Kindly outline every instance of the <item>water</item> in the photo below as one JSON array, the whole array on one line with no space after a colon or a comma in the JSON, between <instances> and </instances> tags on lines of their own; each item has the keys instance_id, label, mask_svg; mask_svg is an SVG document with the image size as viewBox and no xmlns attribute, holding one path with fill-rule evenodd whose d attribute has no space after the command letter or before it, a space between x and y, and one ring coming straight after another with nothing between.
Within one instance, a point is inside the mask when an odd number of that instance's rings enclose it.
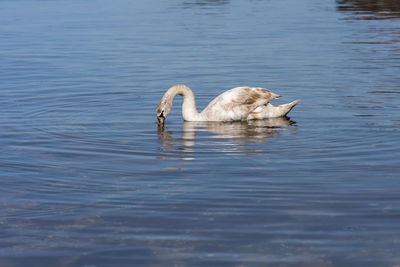
<instances>
[{"instance_id":1,"label":"water","mask_svg":"<svg viewBox=\"0 0 400 267\"><path fill-rule=\"evenodd\" d=\"M115 0L69 1L4 0L0 2L0 208L0 266L163 266L167 265L240 266L291 265L298 266L397 266L400 262L400 86L400 9L396 1L306 1L204 0L140 1ZM223 90L243 85L268 87L282 96L275 104L300 99L301 103L290 114L290 118L246 123L183 123L180 113L181 99L177 99L164 129L157 129L155 108L166 89L180 82L193 88L200 109Z\"/></svg>"}]
</instances>

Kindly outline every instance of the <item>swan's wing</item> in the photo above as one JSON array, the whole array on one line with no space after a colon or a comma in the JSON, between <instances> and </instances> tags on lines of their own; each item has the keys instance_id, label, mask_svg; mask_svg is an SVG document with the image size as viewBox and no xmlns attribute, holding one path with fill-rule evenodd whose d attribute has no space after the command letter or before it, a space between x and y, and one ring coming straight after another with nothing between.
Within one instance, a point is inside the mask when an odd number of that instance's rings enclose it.
<instances>
[{"instance_id":1,"label":"swan's wing","mask_svg":"<svg viewBox=\"0 0 400 267\"><path fill-rule=\"evenodd\" d=\"M264 88L248 87L237 87L223 93L215 98L203 111L201 114L206 120L213 121L223 121L242 120L246 120L249 114L255 110L259 106L264 105L272 99L279 97L280 96Z\"/></svg>"}]
</instances>

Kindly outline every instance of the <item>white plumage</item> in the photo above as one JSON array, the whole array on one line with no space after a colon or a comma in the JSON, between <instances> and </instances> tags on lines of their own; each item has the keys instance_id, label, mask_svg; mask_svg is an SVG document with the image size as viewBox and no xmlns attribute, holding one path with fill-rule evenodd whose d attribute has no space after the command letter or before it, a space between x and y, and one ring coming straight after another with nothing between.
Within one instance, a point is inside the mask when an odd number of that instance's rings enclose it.
<instances>
[{"instance_id":1,"label":"white plumage","mask_svg":"<svg viewBox=\"0 0 400 267\"><path fill-rule=\"evenodd\" d=\"M165 93L156 109L158 119L161 124L169 114L172 107L172 102L176 95L181 95L184 100L182 106L182 114L185 121L236 121L271 118L285 116L294 106L298 104L298 100L294 101L290 103L277 106L271 105L269 101L281 96L264 88L252 87L237 87L229 90L221 94L211 101L201 113L198 113L196 106L194 95L190 88L184 85L175 85Z\"/></svg>"}]
</instances>

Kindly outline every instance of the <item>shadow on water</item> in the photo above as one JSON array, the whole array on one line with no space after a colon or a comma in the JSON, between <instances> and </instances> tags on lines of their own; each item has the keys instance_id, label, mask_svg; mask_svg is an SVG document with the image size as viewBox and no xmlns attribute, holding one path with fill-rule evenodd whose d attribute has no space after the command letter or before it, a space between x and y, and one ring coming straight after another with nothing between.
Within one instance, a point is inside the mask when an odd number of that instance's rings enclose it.
<instances>
[{"instance_id":1,"label":"shadow on water","mask_svg":"<svg viewBox=\"0 0 400 267\"><path fill-rule=\"evenodd\" d=\"M184 1L184 6L188 8L196 7L197 8L206 8L210 7L219 6L225 5L230 3L230 0L191 0L187 1Z\"/></svg>"},{"instance_id":2,"label":"shadow on water","mask_svg":"<svg viewBox=\"0 0 400 267\"><path fill-rule=\"evenodd\" d=\"M186 0L184 1L183 2L183 9L191 9L195 11L200 11L201 14L215 15L218 14L225 13L226 5L230 4L230 0Z\"/></svg>"},{"instance_id":3,"label":"shadow on water","mask_svg":"<svg viewBox=\"0 0 400 267\"><path fill-rule=\"evenodd\" d=\"M351 12L358 17L356 19L374 20L372 19L389 19L400 18L400 1L396 0L336 0L338 11Z\"/></svg>"},{"instance_id":4,"label":"shadow on water","mask_svg":"<svg viewBox=\"0 0 400 267\"><path fill-rule=\"evenodd\" d=\"M259 120L235 122L184 122L182 125L181 137L174 137L175 133L164 126L158 126L158 137L161 145L160 150L165 153L172 156L188 156L186 152L191 154L190 159L194 159L194 153L197 146L201 146L202 152L208 146L212 151L227 154L233 153L236 154L259 154L251 145L267 143L272 138L280 135L280 131L285 127L292 126L296 126L296 123L286 116L281 118L277 118L265 120Z\"/></svg>"}]
</instances>

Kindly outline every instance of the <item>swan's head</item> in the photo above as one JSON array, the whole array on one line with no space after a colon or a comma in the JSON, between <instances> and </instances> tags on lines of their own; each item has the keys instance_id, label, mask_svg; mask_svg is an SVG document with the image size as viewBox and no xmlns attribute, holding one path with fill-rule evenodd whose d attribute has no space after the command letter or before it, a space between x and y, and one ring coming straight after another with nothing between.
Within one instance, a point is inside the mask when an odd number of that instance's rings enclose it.
<instances>
[{"instance_id":1,"label":"swan's head","mask_svg":"<svg viewBox=\"0 0 400 267\"><path fill-rule=\"evenodd\" d=\"M159 124L163 124L165 120L169 114L171 110L172 106L172 101L168 101L168 99L164 97L163 98L158 105L156 109L156 111L158 122Z\"/></svg>"}]
</instances>

